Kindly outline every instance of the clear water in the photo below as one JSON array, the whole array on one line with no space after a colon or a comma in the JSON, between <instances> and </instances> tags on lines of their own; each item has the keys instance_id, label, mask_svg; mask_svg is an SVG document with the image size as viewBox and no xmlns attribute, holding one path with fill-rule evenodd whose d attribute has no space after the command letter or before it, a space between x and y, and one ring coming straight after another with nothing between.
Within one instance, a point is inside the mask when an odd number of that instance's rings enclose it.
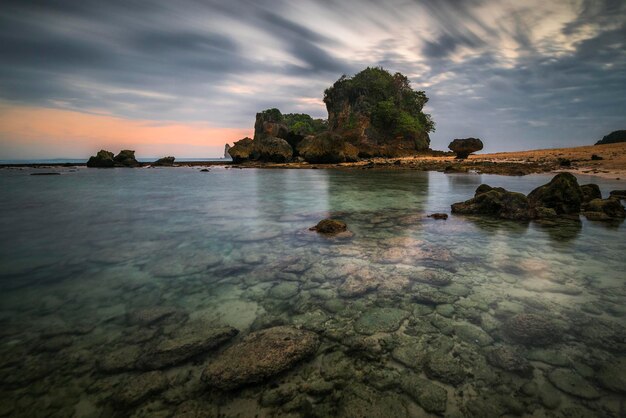
<instances>
[{"instance_id":1,"label":"clear water","mask_svg":"<svg viewBox=\"0 0 626 418\"><path fill-rule=\"evenodd\" d=\"M157 169L65 170L61 176L29 176L29 170L0 170L0 416L31 417L200 416L428 416L431 412L449 416L623 416L625 408L626 348L626 225L567 221L553 224L519 223L484 218L451 216L446 222L426 217L431 212L449 212L449 204L469 198L481 182L527 193L551 176L510 177L391 171L335 170L243 170L214 167L207 173L193 168ZM155 339L164 338L193 320L214 326L229 325L241 331L231 345L255 330L286 324L317 332L322 342L315 356L266 381L226 393L207 388L199 378L206 363L218 358L222 347L163 371L168 383L129 406L115 403L117 393L139 378L139 370L105 373L97 366L109 353L131 345L146 350ZM555 323L560 334L548 342L522 341L509 331L511 319L523 313ZM345 220L353 236L329 240L307 229L326 216ZM176 309L176 314L146 325L131 324L132 313L156 307ZM515 353L513 363L527 365L523 373L492 360L492 351L501 346ZM624 182L579 177L580 183L598 182L603 192L624 187ZM370 278L357 292L346 292L346 281L361 275ZM371 313L392 312L397 318L380 318Z\"/></svg>"}]
</instances>

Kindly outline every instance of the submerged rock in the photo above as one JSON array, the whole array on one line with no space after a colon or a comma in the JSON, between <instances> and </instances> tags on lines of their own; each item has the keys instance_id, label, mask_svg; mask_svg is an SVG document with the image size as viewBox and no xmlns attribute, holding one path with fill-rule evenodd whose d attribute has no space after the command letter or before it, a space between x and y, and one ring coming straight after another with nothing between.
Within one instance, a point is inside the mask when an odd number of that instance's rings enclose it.
<instances>
[{"instance_id":1,"label":"submerged rock","mask_svg":"<svg viewBox=\"0 0 626 418\"><path fill-rule=\"evenodd\" d=\"M355 323L354 328L356 332L367 335L370 335L381 332L394 332L399 328L401 324L410 314L409 312L403 310L392 308L372 308L363 313Z\"/></svg>"},{"instance_id":2,"label":"submerged rock","mask_svg":"<svg viewBox=\"0 0 626 418\"><path fill-rule=\"evenodd\" d=\"M445 213L432 213L434 214L426 215L436 220L446 220L448 219L448 215Z\"/></svg>"},{"instance_id":3,"label":"submerged rock","mask_svg":"<svg viewBox=\"0 0 626 418\"><path fill-rule=\"evenodd\" d=\"M103 356L97 363L99 370L109 373L132 370L136 368L136 363L142 353L142 348L134 344L129 346L125 346Z\"/></svg>"},{"instance_id":4,"label":"submerged rock","mask_svg":"<svg viewBox=\"0 0 626 418\"><path fill-rule=\"evenodd\" d=\"M121 385L119 390L112 396L113 403L124 407L128 407L140 404L147 400L148 398L165 390L169 385L168 380L162 372L154 371L135 376L131 376Z\"/></svg>"},{"instance_id":5,"label":"submerged rock","mask_svg":"<svg viewBox=\"0 0 626 418\"><path fill-rule=\"evenodd\" d=\"M453 213L466 214L475 214L490 215L505 219L522 220L527 220L532 218L532 213L529 202L525 195L514 192L510 192L502 188L493 188L487 185L481 185L476 190L475 197L469 200L452 204L451 208Z\"/></svg>"},{"instance_id":6,"label":"submerged rock","mask_svg":"<svg viewBox=\"0 0 626 418\"><path fill-rule=\"evenodd\" d=\"M324 234L336 234L347 230L347 225L343 222L338 220L330 219L325 219L321 221L315 226L308 229Z\"/></svg>"},{"instance_id":7,"label":"submerged rock","mask_svg":"<svg viewBox=\"0 0 626 418\"><path fill-rule=\"evenodd\" d=\"M159 321L178 312L177 308L169 307L156 306L147 308L139 309L132 311L127 315L127 320L130 325L136 325L145 326L150 325Z\"/></svg>"},{"instance_id":8,"label":"submerged rock","mask_svg":"<svg viewBox=\"0 0 626 418\"><path fill-rule=\"evenodd\" d=\"M401 389L417 402L425 411L433 413L440 414L445 413L447 401L447 391L443 388L435 384L412 373L402 376L400 383Z\"/></svg>"},{"instance_id":9,"label":"submerged rock","mask_svg":"<svg viewBox=\"0 0 626 418\"><path fill-rule=\"evenodd\" d=\"M606 388L615 392L626 393L626 358L620 358L615 361L612 361L602 367L599 371L597 376L600 383Z\"/></svg>"},{"instance_id":10,"label":"submerged rock","mask_svg":"<svg viewBox=\"0 0 626 418\"><path fill-rule=\"evenodd\" d=\"M530 364L523 356L520 351L508 346L500 346L487 352L486 358L489 364L497 367L509 372L517 373L523 376L528 376L532 374L532 368Z\"/></svg>"},{"instance_id":11,"label":"submerged rock","mask_svg":"<svg viewBox=\"0 0 626 418\"><path fill-rule=\"evenodd\" d=\"M287 326L279 326L251 333L240 342L231 346L213 360L204 370L202 374L202 379L208 386L224 390L230 390L248 384L257 383L291 368L301 360L315 353L319 344L318 336L314 332L300 330Z\"/></svg>"},{"instance_id":12,"label":"submerged rock","mask_svg":"<svg viewBox=\"0 0 626 418\"><path fill-rule=\"evenodd\" d=\"M483 149L483 144L481 140L477 138L471 138L459 139L454 139L448 146L449 149L456 153L456 159L465 159L472 153Z\"/></svg>"},{"instance_id":13,"label":"submerged rock","mask_svg":"<svg viewBox=\"0 0 626 418\"><path fill-rule=\"evenodd\" d=\"M516 341L526 345L535 346L547 345L559 341L562 336L562 331L556 323L546 317L533 314L528 314L522 313L514 316L505 322L503 331L507 336Z\"/></svg>"},{"instance_id":14,"label":"submerged rock","mask_svg":"<svg viewBox=\"0 0 626 418\"><path fill-rule=\"evenodd\" d=\"M548 374L548 380L559 389L566 393L585 399L595 399L600 397L600 393L588 382L574 371L566 369L558 368Z\"/></svg>"},{"instance_id":15,"label":"submerged rock","mask_svg":"<svg viewBox=\"0 0 626 418\"><path fill-rule=\"evenodd\" d=\"M450 353L446 353L439 351L431 352L427 357L425 367L425 371L428 377L446 383L456 386L464 382L467 377L467 374L457 357L453 357Z\"/></svg>"},{"instance_id":16,"label":"submerged rock","mask_svg":"<svg viewBox=\"0 0 626 418\"><path fill-rule=\"evenodd\" d=\"M337 416L343 418L376 418L407 417L407 410L401 398L397 394L386 392L381 392L359 384L355 384L344 391L339 404Z\"/></svg>"},{"instance_id":17,"label":"submerged rock","mask_svg":"<svg viewBox=\"0 0 626 418\"><path fill-rule=\"evenodd\" d=\"M554 209L557 215L578 214L580 210L584 197L583 192L577 181L576 177L570 173L564 172L556 175L548 184L540 186L532 191L528 196L528 200L533 208L542 207Z\"/></svg>"},{"instance_id":18,"label":"submerged rock","mask_svg":"<svg viewBox=\"0 0 626 418\"><path fill-rule=\"evenodd\" d=\"M160 369L178 364L218 347L238 334L238 330L232 327L223 327L215 328L203 323L189 323L177 329L168 337L161 340L152 346L144 353L139 361L140 367L146 369Z\"/></svg>"}]
</instances>

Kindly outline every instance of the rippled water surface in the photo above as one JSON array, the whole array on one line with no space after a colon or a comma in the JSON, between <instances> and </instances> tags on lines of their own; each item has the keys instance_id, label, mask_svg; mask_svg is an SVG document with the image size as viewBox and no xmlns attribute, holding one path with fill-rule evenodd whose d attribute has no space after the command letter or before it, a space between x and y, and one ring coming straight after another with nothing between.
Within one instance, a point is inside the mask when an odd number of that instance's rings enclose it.
<instances>
[{"instance_id":1,"label":"rippled water surface","mask_svg":"<svg viewBox=\"0 0 626 418\"><path fill-rule=\"evenodd\" d=\"M525 193L550 180L550 176L510 177L391 171L339 170L242 170L213 167L209 173L193 168L155 169L67 170L60 176L29 176L29 170L0 170L0 417L42 417L369 416L373 417L442 415L453 417L531 416L560 417L624 416L626 392L626 224L588 222L520 223L475 217L452 216L446 221L430 219L426 214L449 211L450 203L468 199L481 182ZM224 352L236 350L250 333L279 326L293 327L305 337L288 342L296 352L309 340L316 340L302 360L285 365L284 354L264 345L262 354L282 372L237 385L220 373L222 391L202 375L207 366L230 370ZM349 233L332 239L307 229L328 216L346 221ZM176 345L175 360L154 364L155 347ZM597 182L606 196L611 189L624 189L624 182L579 177L580 183ZM235 328L239 334L216 341L214 330ZM255 372L236 368L241 380Z\"/></svg>"}]
</instances>

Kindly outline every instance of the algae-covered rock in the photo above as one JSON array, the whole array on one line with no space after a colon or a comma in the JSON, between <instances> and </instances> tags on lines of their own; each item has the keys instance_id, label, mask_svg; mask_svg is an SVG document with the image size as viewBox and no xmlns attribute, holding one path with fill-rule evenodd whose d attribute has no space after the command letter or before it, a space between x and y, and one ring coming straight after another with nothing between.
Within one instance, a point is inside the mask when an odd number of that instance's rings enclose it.
<instances>
[{"instance_id":1,"label":"algae-covered rock","mask_svg":"<svg viewBox=\"0 0 626 418\"><path fill-rule=\"evenodd\" d=\"M456 386L464 382L467 378L467 374L460 362L459 358L452 356L452 354L440 350L430 353L427 357L425 367L426 374L429 378L433 379Z\"/></svg>"},{"instance_id":2,"label":"algae-covered rock","mask_svg":"<svg viewBox=\"0 0 626 418\"><path fill-rule=\"evenodd\" d=\"M583 194L583 203L589 202L595 199L601 199L602 197L600 189L597 184L585 184L580 186L581 190Z\"/></svg>"},{"instance_id":3,"label":"algae-covered rock","mask_svg":"<svg viewBox=\"0 0 626 418\"><path fill-rule=\"evenodd\" d=\"M325 219L309 229L324 234L336 234L347 230L347 225L343 222L338 220L332 219Z\"/></svg>"},{"instance_id":4,"label":"algae-covered rock","mask_svg":"<svg viewBox=\"0 0 626 418\"><path fill-rule=\"evenodd\" d=\"M175 330L170 336L163 338L148 348L139 361L139 365L145 369L158 369L175 365L183 362L213 349L224 343L234 337L239 332L235 328L229 327L218 327L216 328L202 322L191 322Z\"/></svg>"},{"instance_id":5,"label":"algae-covered rock","mask_svg":"<svg viewBox=\"0 0 626 418\"><path fill-rule=\"evenodd\" d=\"M364 312L354 324L354 329L359 333L367 335L371 335L380 332L394 332L399 328L403 320L407 318L410 313L403 310L392 308L373 308Z\"/></svg>"},{"instance_id":6,"label":"algae-covered rock","mask_svg":"<svg viewBox=\"0 0 626 418\"><path fill-rule=\"evenodd\" d=\"M554 209L558 215L567 214L579 214L584 197L583 192L578 184L576 177L570 173L564 172L556 175L548 184L542 185L530 192L527 199L532 207L544 207Z\"/></svg>"},{"instance_id":7,"label":"algae-covered rock","mask_svg":"<svg viewBox=\"0 0 626 418\"><path fill-rule=\"evenodd\" d=\"M533 217L529 202L525 195L500 188L492 188L487 185L482 185L476 190L475 197L469 200L452 204L451 207L453 213L462 214L472 214L489 215L505 219L522 220L527 220Z\"/></svg>"},{"instance_id":8,"label":"algae-covered rock","mask_svg":"<svg viewBox=\"0 0 626 418\"><path fill-rule=\"evenodd\" d=\"M469 138L459 139L454 139L448 146L449 149L456 153L456 159L465 159L472 153L483 149L483 144L481 140L477 138L473 138Z\"/></svg>"},{"instance_id":9,"label":"algae-covered rock","mask_svg":"<svg viewBox=\"0 0 626 418\"><path fill-rule=\"evenodd\" d=\"M453 328L456 335L462 340L466 342L471 344L475 344L481 346L485 346L489 345L493 342L493 338L481 328L475 325L468 323L460 323L454 325Z\"/></svg>"},{"instance_id":10,"label":"algae-covered rock","mask_svg":"<svg viewBox=\"0 0 626 418\"><path fill-rule=\"evenodd\" d=\"M624 200L626 200L626 190L613 190L611 191L610 192L610 197L619 199Z\"/></svg>"},{"instance_id":11,"label":"algae-covered rock","mask_svg":"<svg viewBox=\"0 0 626 418\"><path fill-rule=\"evenodd\" d=\"M401 377L400 384L401 389L417 402L425 411L433 413L440 414L445 413L447 401L447 393L445 389L435 384L412 373L409 373Z\"/></svg>"},{"instance_id":12,"label":"algae-covered rock","mask_svg":"<svg viewBox=\"0 0 626 418\"><path fill-rule=\"evenodd\" d=\"M600 393L586 380L572 370L558 368L549 373L548 376L549 381L565 393L586 399L595 399L600 397Z\"/></svg>"},{"instance_id":13,"label":"algae-covered rock","mask_svg":"<svg viewBox=\"0 0 626 418\"><path fill-rule=\"evenodd\" d=\"M553 321L547 317L534 314L527 314L523 313L514 316L505 322L503 331L507 336L516 341L531 346L538 346L547 345L559 341L562 336L562 329Z\"/></svg>"},{"instance_id":14,"label":"algae-covered rock","mask_svg":"<svg viewBox=\"0 0 626 418\"><path fill-rule=\"evenodd\" d=\"M626 211L620 200L613 198L606 199L593 199L584 205L584 213L587 218L591 220L604 220L621 219L626 218Z\"/></svg>"},{"instance_id":15,"label":"algae-covered rock","mask_svg":"<svg viewBox=\"0 0 626 418\"><path fill-rule=\"evenodd\" d=\"M293 150L286 140L276 137L268 136L261 139L254 139L254 151L256 158L262 161L281 163L290 161L293 155Z\"/></svg>"},{"instance_id":16,"label":"algae-covered rock","mask_svg":"<svg viewBox=\"0 0 626 418\"><path fill-rule=\"evenodd\" d=\"M202 373L202 379L208 386L224 390L230 390L248 384L257 383L291 368L301 360L315 353L319 344L319 339L315 333L286 326L279 326L251 333L241 341L229 347L209 363Z\"/></svg>"},{"instance_id":17,"label":"algae-covered rock","mask_svg":"<svg viewBox=\"0 0 626 418\"><path fill-rule=\"evenodd\" d=\"M164 306L154 306L133 310L127 314L127 320L130 325L134 325L145 326L153 324L179 312L176 308Z\"/></svg>"}]
</instances>

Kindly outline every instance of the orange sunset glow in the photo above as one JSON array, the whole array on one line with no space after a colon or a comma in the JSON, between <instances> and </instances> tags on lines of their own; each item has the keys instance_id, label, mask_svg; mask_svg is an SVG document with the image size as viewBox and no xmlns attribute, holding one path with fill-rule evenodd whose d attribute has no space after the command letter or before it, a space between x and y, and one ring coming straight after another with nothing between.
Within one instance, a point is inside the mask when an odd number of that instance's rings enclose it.
<instances>
[{"instance_id":1,"label":"orange sunset glow","mask_svg":"<svg viewBox=\"0 0 626 418\"><path fill-rule=\"evenodd\" d=\"M224 144L233 142L251 134L251 130L215 127L208 123L196 122L187 122L132 120L105 115L39 107L13 106L2 105L0 109L0 155L10 155L18 158L59 157L80 158L93 154L101 148L115 150L126 148L134 149L139 157L154 157L167 155L217 157L223 156Z\"/></svg>"}]
</instances>

